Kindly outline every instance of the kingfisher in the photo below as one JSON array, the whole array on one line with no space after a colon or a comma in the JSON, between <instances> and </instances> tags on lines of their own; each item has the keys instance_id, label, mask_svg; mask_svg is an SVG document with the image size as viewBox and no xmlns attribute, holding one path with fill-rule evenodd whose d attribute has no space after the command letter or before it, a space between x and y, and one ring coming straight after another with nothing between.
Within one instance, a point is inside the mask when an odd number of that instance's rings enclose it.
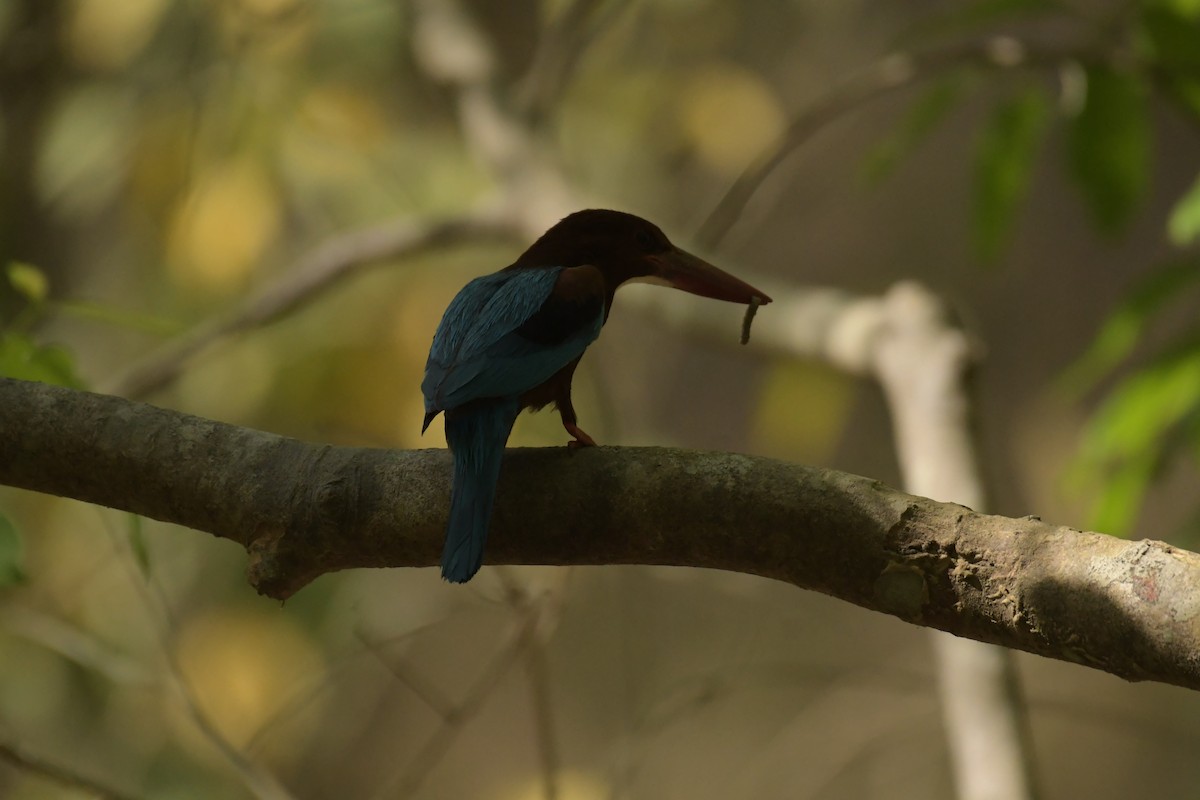
<instances>
[{"instance_id":1,"label":"kingfisher","mask_svg":"<svg viewBox=\"0 0 1200 800\"><path fill-rule=\"evenodd\" d=\"M614 210L590 209L572 213L550 228L508 267L470 281L452 300L434 334L422 384L426 412L422 433L439 413L444 413L445 436L454 460L450 514L441 562L443 579L462 584L474 576L481 566L504 448L517 415L524 409L539 410L554 403L573 448L596 446L595 440L579 427L571 396L572 379L584 351L598 337L608 317L617 288L631 280L664 285L709 298L756 306L771 302L763 292L672 244L657 226L637 216Z\"/></svg>"}]
</instances>

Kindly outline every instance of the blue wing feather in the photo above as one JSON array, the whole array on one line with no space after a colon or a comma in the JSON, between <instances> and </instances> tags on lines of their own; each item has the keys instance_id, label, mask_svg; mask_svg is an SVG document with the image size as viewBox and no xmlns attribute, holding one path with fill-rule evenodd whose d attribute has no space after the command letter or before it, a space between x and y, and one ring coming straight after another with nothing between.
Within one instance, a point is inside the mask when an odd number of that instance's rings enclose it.
<instances>
[{"instance_id":1,"label":"blue wing feather","mask_svg":"<svg viewBox=\"0 0 1200 800\"><path fill-rule=\"evenodd\" d=\"M503 271L476 279L467 285L449 306L434 337L422 386L428 413L451 409L477 399L519 395L544 382L580 355L598 337L603 321L603 304L597 304L594 319L585 321L573 334L552 345L531 341L517 330L544 306L563 268Z\"/></svg>"},{"instance_id":2,"label":"blue wing feather","mask_svg":"<svg viewBox=\"0 0 1200 800\"><path fill-rule=\"evenodd\" d=\"M468 359L490 344L491 332L498 330L505 332L514 329L535 312L550 294L562 268L503 271L473 279L459 292L448 307L434 337L430 355L432 361L448 365L457 358Z\"/></svg>"},{"instance_id":3,"label":"blue wing feather","mask_svg":"<svg viewBox=\"0 0 1200 800\"><path fill-rule=\"evenodd\" d=\"M426 410L426 425L439 411L446 411L446 436L455 460L450 514L442 559L442 577L455 583L468 581L481 566L505 443L520 408L521 395L550 379L555 373L579 357L598 336L604 320L603 287L586 283L597 277L573 271L557 296L553 294L563 268L503 271L471 281L451 302L434 336L422 385Z\"/></svg>"}]
</instances>

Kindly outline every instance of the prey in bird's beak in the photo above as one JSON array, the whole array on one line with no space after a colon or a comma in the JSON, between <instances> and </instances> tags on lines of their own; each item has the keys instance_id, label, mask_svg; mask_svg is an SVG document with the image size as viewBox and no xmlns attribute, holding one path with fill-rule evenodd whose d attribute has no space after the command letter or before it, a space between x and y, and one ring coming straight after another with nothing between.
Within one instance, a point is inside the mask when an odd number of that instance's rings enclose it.
<instances>
[{"instance_id":1,"label":"prey in bird's beak","mask_svg":"<svg viewBox=\"0 0 1200 800\"><path fill-rule=\"evenodd\" d=\"M762 305L772 302L771 298L756 288L701 259L673 245L668 251L644 256L652 267L647 282L661 283L699 296L736 303Z\"/></svg>"}]
</instances>

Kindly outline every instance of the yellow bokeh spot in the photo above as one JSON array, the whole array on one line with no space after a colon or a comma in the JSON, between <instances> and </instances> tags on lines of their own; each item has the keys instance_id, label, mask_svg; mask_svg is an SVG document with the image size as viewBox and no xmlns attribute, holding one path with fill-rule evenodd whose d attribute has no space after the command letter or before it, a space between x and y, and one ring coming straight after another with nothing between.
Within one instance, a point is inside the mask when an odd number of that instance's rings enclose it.
<instances>
[{"instance_id":1,"label":"yellow bokeh spot","mask_svg":"<svg viewBox=\"0 0 1200 800\"><path fill-rule=\"evenodd\" d=\"M803 461L819 461L827 457L841 435L849 408L854 382L840 372L816 363L792 361L780 361L773 367L764 386L752 429L752 439L755 451L764 455Z\"/></svg>"},{"instance_id":2,"label":"yellow bokeh spot","mask_svg":"<svg viewBox=\"0 0 1200 800\"><path fill-rule=\"evenodd\" d=\"M261 339L247 338L225 351L220 358L201 362L181 375L178 384L178 397L186 398L189 406L202 414L224 420L246 420L252 417L267 401L274 386L279 366L279 354Z\"/></svg>"},{"instance_id":3,"label":"yellow bokeh spot","mask_svg":"<svg viewBox=\"0 0 1200 800\"><path fill-rule=\"evenodd\" d=\"M240 287L251 269L278 233L280 215L278 194L261 167L249 161L234 161L207 172L176 210L171 224L168 248L172 274L184 287L219 292L227 292Z\"/></svg>"},{"instance_id":4,"label":"yellow bokeh spot","mask_svg":"<svg viewBox=\"0 0 1200 800\"><path fill-rule=\"evenodd\" d=\"M358 148L367 148L383 142L388 134L388 125L375 99L364 93L348 87L326 85L316 87L307 94L301 107L301 118L308 127L321 136Z\"/></svg>"},{"instance_id":5,"label":"yellow bokeh spot","mask_svg":"<svg viewBox=\"0 0 1200 800\"><path fill-rule=\"evenodd\" d=\"M66 48L76 62L84 66L99 69L119 69L138 55L149 40L166 6L166 0L73 0L64 32Z\"/></svg>"},{"instance_id":6,"label":"yellow bokeh spot","mask_svg":"<svg viewBox=\"0 0 1200 800\"><path fill-rule=\"evenodd\" d=\"M771 90L759 76L745 69L729 63L705 66L687 78L680 92L680 122L683 134L695 149L699 158L712 169L723 174L737 173L780 136L785 124L784 114Z\"/></svg>"},{"instance_id":7,"label":"yellow bokeh spot","mask_svg":"<svg viewBox=\"0 0 1200 800\"><path fill-rule=\"evenodd\" d=\"M556 796L562 800L603 800L611 796L611 790L599 776L576 770L565 770L556 774ZM510 787L498 794L497 800L540 800L546 796L545 785L540 775L514 787Z\"/></svg>"},{"instance_id":8,"label":"yellow bokeh spot","mask_svg":"<svg viewBox=\"0 0 1200 800\"><path fill-rule=\"evenodd\" d=\"M164 224L174 210L172 206L180 191L186 188L191 170L194 120L187 106L170 101L141 109L142 118L131 147L128 180L132 197L143 212L150 214L156 224Z\"/></svg>"},{"instance_id":9,"label":"yellow bokeh spot","mask_svg":"<svg viewBox=\"0 0 1200 800\"><path fill-rule=\"evenodd\" d=\"M295 0L234 0L216 4L217 26L227 46L250 57L263 57L269 61L284 62L297 56L312 39L314 15L310 4Z\"/></svg>"},{"instance_id":10,"label":"yellow bokeh spot","mask_svg":"<svg viewBox=\"0 0 1200 800\"><path fill-rule=\"evenodd\" d=\"M1181 15L1188 19L1196 20L1200 18L1200 0L1170 0L1169 5Z\"/></svg>"},{"instance_id":11,"label":"yellow bokeh spot","mask_svg":"<svg viewBox=\"0 0 1200 800\"><path fill-rule=\"evenodd\" d=\"M319 694L307 698L307 713L278 716L296 698L305 698L307 690L319 681L325 667L322 656L304 633L285 616L226 610L221 610L196 617L185 624L177 642L177 656L182 676L190 688L199 708L234 746L244 747L269 724L257 741L278 757L292 751L310 733L318 718L311 705L319 701Z\"/></svg>"}]
</instances>

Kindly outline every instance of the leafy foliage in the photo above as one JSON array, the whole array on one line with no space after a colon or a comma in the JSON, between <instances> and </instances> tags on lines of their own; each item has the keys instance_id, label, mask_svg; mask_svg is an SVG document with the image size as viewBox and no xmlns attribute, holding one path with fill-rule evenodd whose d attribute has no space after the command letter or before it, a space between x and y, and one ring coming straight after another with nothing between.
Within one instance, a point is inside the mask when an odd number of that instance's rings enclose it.
<instances>
[{"instance_id":1,"label":"leafy foliage","mask_svg":"<svg viewBox=\"0 0 1200 800\"><path fill-rule=\"evenodd\" d=\"M5 276L11 286L26 302L13 319L0 327L0 376L43 382L82 389L83 384L76 371L73 357L65 348L55 345L43 345L36 342L26 331L44 312L49 292L49 284L44 274L32 265L15 262L6 267Z\"/></svg>"},{"instance_id":2,"label":"leafy foliage","mask_svg":"<svg viewBox=\"0 0 1200 800\"><path fill-rule=\"evenodd\" d=\"M73 358L66 349L55 345L40 345L24 334L0 333L0 375L8 377L78 388L83 385L76 372Z\"/></svg>"},{"instance_id":3,"label":"leafy foliage","mask_svg":"<svg viewBox=\"0 0 1200 800\"><path fill-rule=\"evenodd\" d=\"M1100 65L1086 67L1086 98L1081 112L1070 121L1068 132L1069 163L1072 177L1083 193L1085 202L1098 228L1107 233L1116 233L1128 223L1146 188L1149 163L1149 125L1144 87L1139 77Z\"/></svg>"},{"instance_id":4,"label":"leafy foliage","mask_svg":"<svg viewBox=\"0 0 1200 800\"><path fill-rule=\"evenodd\" d=\"M1131 289L1123 303L1111 314L1087 352L1064 376L1064 386L1075 393L1083 392L1097 385L1101 379L1121 365L1133 352L1156 315L1164 312L1170 306L1185 299L1193 284L1200 284L1200 258L1192 257L1169 263L1156 270Z\"/></svg>"},{"instance_id":5,"label":"leafy foliage","mask_svg":"<svg viewBox=\"0 0 1200 800\"><path fill-rule=\"evenodd\" d=\"M24 582L27 577L23 567L23 544L19 533L16 527L6 515L0 512L0 589Z\"/></svg>"},{"instance_id":6,"label":"leafy foliage","mask_svg":"<svg viewBox=\"0 0 1200 800\"><path fill-rule=\"evenodd\" d=\"M1193 328L1148 358L1148 362L1114 383L1086 428L1081 448L1070 470L1069 482L1076 487L1092 489L1096 498L1089 524L1096 529L1117 534L1130 533L1149 486L1181 456L1200 459L1200 329ZM1200 300L1195 288L1200 282L1200 259L1167 265L1153 273L1105 323L1089 351L1068 371L1065 384L1076 389L1093 385L1122 366L1135 352L1146 331L1173 306Z\"/></svg>"},{"instance_id":7,"label":"leafy foliage","mask_svg":"<svg viewBox=\"0 0 1200 800\"><path fill-rule=\"evenodd\" d=\"M1062 71L1060 102L1052 106L1040 84L999 100L979 132L974 156L973 219L975 248L982 260L1001 257L1025 198L1034 162L1057 109L1065 133L1063 162L1097 232L1112 237L1127 229L1148 191L1153 135L1152 100L1162 98L1200 122L1200 0L1142 0L1109 17L1100 12L1091 21L1095 38L1072 57L1051 65L1025 60L1024 51L1004 66L1025 68L1052 66ZM1145 352L1146 331L1155 330L1184 303L1200 304L1200 256L1167 261L1134 288L1101 328L1089 350L1064 374L1062 384L1075 395L1094 389L1123 368L1126 374L1114 381L1090 423L1070 475L1071 482L1095 491L1094 527L1119 534L1130 530L1150 484L1183 452L1200 459L1200 328L1188 330L1167 347ZM1034 25L1057 13L1076 18L1092 13L1038 0L982 0L950 11L918 29L924 36L952 34L986 38L1007 35L1012 24ZM928 90L900 123L896 133L870 153L864 169L870 177L884 176L954 110L961 95L951 91L955 77L976 66L961 67ZM1176 203L1165 221L1166 236L1175 246L1188 247L1200 239L1200 177ZM1128 364L1137 356L1141 363L1130 370Z\"/></svg>"},{"instance_id":8,"label":"leafy foliage","mask_svg":"<svg viewBox=\"0 0 1200 800\"><path fill-rule=\"evenodd\" d=\"M1060 110L1066 110L1066 166L1098 231L1117 235L1129 224L1148 188L1152 153L1151 98L1157 94L1169 98L1200 121L1200 4L1194 0L1143 0L1133 12L1113 20L1093 19L1101 35L1092 57L1084 47L1075 63L1065 59L1059 67L1073 66L1083 78L1082 102L1072 102L1065 87ZM1031 89L1018 98L1007 97L997 105L981 133L975 157L974 220L976 250L985 261L997 258L1002 252L1025 192L1037 143L1049 119L1049 103L1039 103ZM975 67L961 66L942 77L917 100L895 130L868 154L863 169L869 180L884 178L961 103L965 76L974 74ZM914 35L925 38L948 33L986 37L1007 34L987 28L1060 14L1079 15L1053 0L981 0L923 22ZM1188 243L1200 233L1200 183L1177 206L1168 224L1172 242ZM1125 37L1135 43L1136 60L1112 57L1113 41ZM1011 65L1028 66L1021 55Z\"/></svg>"},{"instance_id":9,"label":"leafy foliage","mask_svg":"<svg viewBox=\"0 0 1200 800\"><path fill-rule=\"evenodd\" d=\"M1200 4L1192 2L1177 2L1152 2L1144 4L1140 17L1139 37L1142 51L1160 67L1180 73L1173 76L1178 79L1195 80L1195 75L1182 74L1200 67Z\"/></svg>"},{"instance_id":10,"label":"leafy foliage","mask_svg":"<svg viewBox=\"0 0 1200 800\"><path fill-rule=\"evenodd\" d=\"M1101 486L1090 523L1100 530L1121 533L1130 531L1148 487L1178 453L1190 446L1193 452L1200 453L1200 330L1194 332L1121 382L1109 395L1090 423L1073 472L1075 481Z\"/></svg>"},{"instance_id":11,"label":"leafy foliage","mask_svg":"<svg viewBox=\"0 0 1200 800\"><path fill-rule=\"evenodd\" d=\"M1200 177L1177 203L1168 218L1168 234L1172 242L1179 246L1184 246L1193 242L1200 236Z\"/></svg>"},{"instance_id":12,"label":"leafy foliage","mask_svg":"<svg viewBox=\"0 0 1200 800\"><path fill-rule=\"evenodd\" d=\"M863 166L863 175L869 182L876 183L891 175L895 169L937 126L944 118L960 104L967 92L969 80L967 76L955 73L934 83L913 105L894 134L883 140L870 151Z\"/></svg>"},{"instance_id":13,"label":"leafy foliage","mask_svg":"<svg viewBox=\"0 0 1200 800\"><path fill-rule=\"evenodd\" d=\"M178 332L179 324L149 315L135 313L98 304L78 301L64 302L51 300L49 279L37 266L21 262L12 262L5 268L4 277L17 295L25 301L10 320L0 320L0 376L47 383L83 389L84 383L77 373L74 356L60 345L39 343L28 331L47 315L55 312L71 316L158 335L168 335Z\"/></svg>"},{"instance_id":14,"label":"leafy foliage","mask_svg":"<svg viewBox=\"0 0 1200 800\"><path fill-rule=\"evenodd\" d=\"M39 305L45 302L48 294L49 285L44 273L32 265L21 262L13 262L8 265L6 272L7 279L14 289L27 300L30 304Z\"/></svg>"},{"instance_id":15,"label":"leafy foliage","mask_svg":"<svg viewBox=\"0 0 1200 800\"><path fill-rule=\"evenodd\" d=\"M1142 3L1134 31L1146 70L1119 74L1108 68L1089 69L1088 103L1074 122L1071 133L1072 168L1097 223L1103 229L1114 231L1124 225L1143 190L1149 165L1150 131L1147 98L1155 87L1196 119L1200 119L1200 4L1190 0L1163 0ZM1200 461L1200 329L1192 328L1166 346L1146 355L1146 362L1115 383L1090 422L1070 475L1074 482L1097 490L1091 525L1107 532L1129 533L1151 485L1179 456L1189 454ZM1067 383L1075 388L1092 386L1130 360L1147 333L1182 304L1200 302L1200 256L1163 264L1133 289L1100 330L1090 350L1068 371ZM1200 183L1198 179L1176 204L1167 218L1167 237L1178 247L1188 246L1200 236Z\"/></svg>"},{"instance_id":16,"label":"leafy foliage","mask_svg":"<svg viewBox=\"0 0 1200 800\"><path fill-rule=\"evenodd\" d=\"M1025 197L1047 117L1047 104L1040 89L1031 89L999 105L980 137L976 153L974 211L976 248L982 257L992 259L998 256L1011 228L1021 202Z\"/></svg>"},{"instance_id":17,"label":"leafy foliage","mask_svg":"<svg viewBox=\"0 0 1200 800\"><path fill-rule=\"evenodd\" d=\"M1098 489L1091 524L1098 529L1115 533L1127 533L1132 527L1149 485L1181 454L1200 456L1200 328L1192 327L1116 384L1088 425L1079 454L1071 470L1070 480L1075 486ZM1088 389L1129 360L1157 320L1182 304L1200 302L1200 256L1163 265L1131 290L1125 302L1113 313L1102 328L1091 348L1068 373L1067 384L1074 390Z\"/></svg>"},{"instance_id":18,"label":"leafy foliage","mask_svg":"<svg viewBox=\"0 0 1200 800\"><path fill-rule=\"evenodd\" d=\"M143 524L143 518L136 514L127 514L128 524L128 538L131 552L143 578L148 580L151 576L151 562Z\"/></svg>"}]
</instances>

